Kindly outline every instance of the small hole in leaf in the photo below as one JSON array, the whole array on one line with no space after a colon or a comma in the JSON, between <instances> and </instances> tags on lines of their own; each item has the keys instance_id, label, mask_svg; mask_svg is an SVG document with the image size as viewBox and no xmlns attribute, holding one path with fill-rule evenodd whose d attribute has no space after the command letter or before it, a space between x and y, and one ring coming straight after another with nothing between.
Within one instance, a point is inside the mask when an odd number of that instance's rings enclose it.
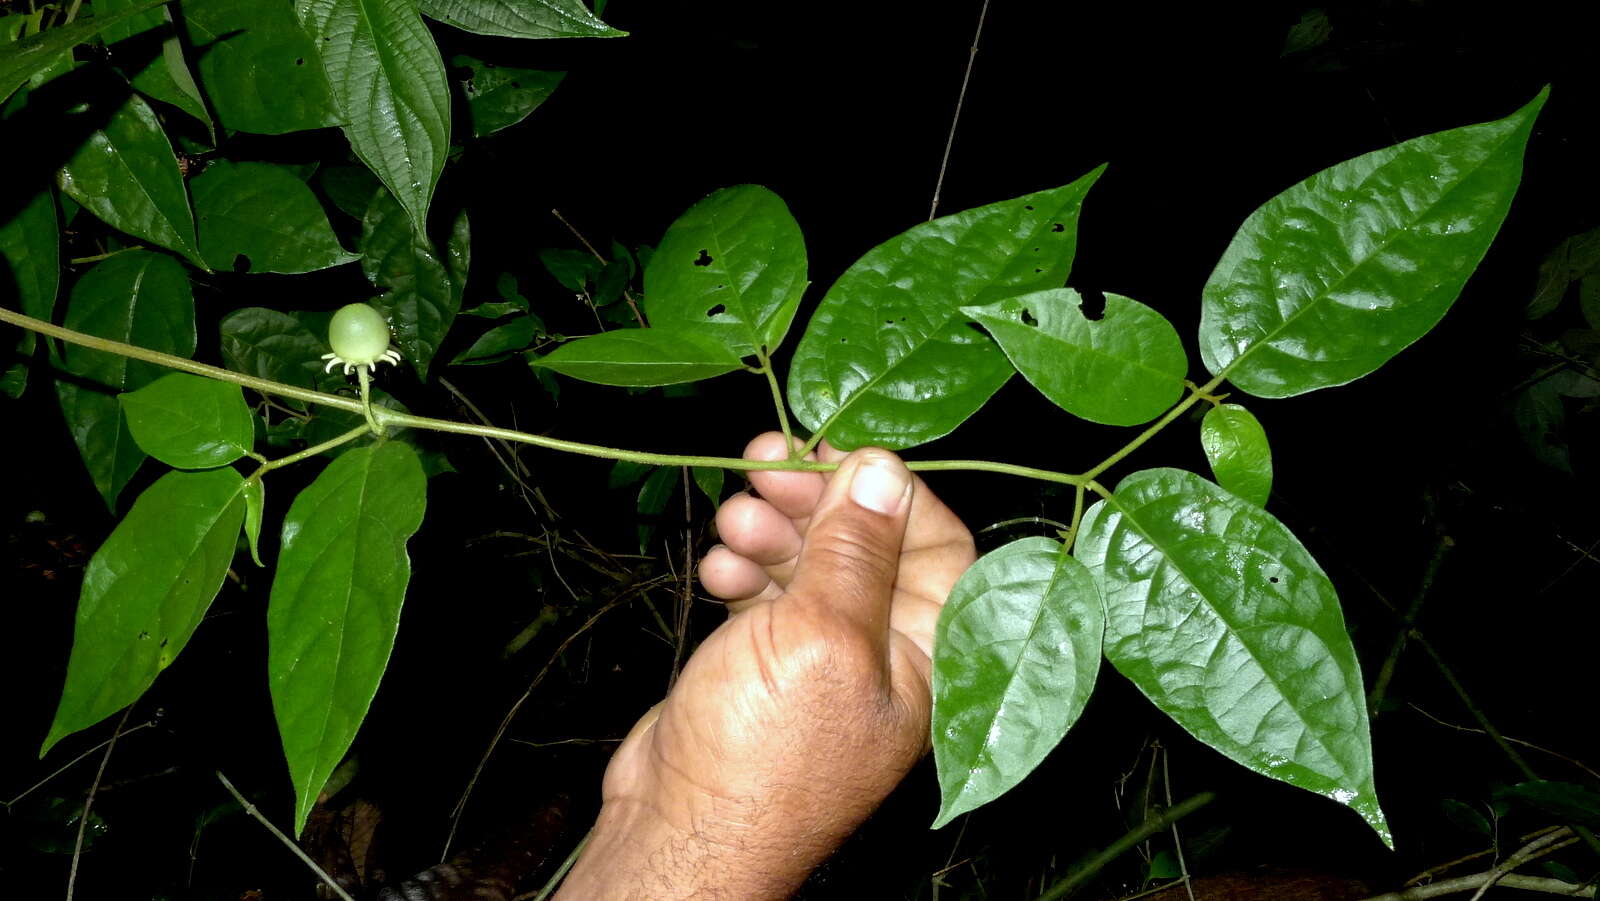
<instances>
[{"instance_id":1,"label":"small hole in leaf","mask_svg":"<svg viewBox=\"0 0 1600 901\"><path fill-rule=\"evenodd\" d=\"M1274 576L1269 578L1270 583L1277 584L1279 581L1278 577Z\"/></svg>"},{"instance_id":2,"label":"small hole in leaf","mask_svg":"<svg viewBox=\"0 0 1600 901\"><path fill-rule=\"evenodd\" d=\"M295 63L296 66L303 66L305 62L303 58L296 58Z\"/></svg>"},{"instance_id":3,"label":"small hole in leaf","mask_svg":"<svg viewBox=\"0 0 1600 901\"><path fill-rule=\"evenodd\" d=\"M167 646L169 639L164 637L160 642L159 647L164 648Z\"/></svg>"},{"instance_id":4,"label":"small hole in leaf","mask_svg":"<svg viewBox=\"0 0 1600 901\"><path fill-rule=\"evenodd\" d=\"M510 86L514 89L520 89L520 83L516 81L511 81Z\"/></svg>"},{"instance_id":5,"label":"small hole in leaf","mask_svg":"<svg viewBox=\"0 0 1600 901\"><path fill-rule=\"evenodd\" d=\"M246 255L241 253L236 255L232 265L234 273L249 273L251 264L250 258Z\"/></svg>"},{"instance_id":6,"label":"small hole in leaf","mask_svg":"<svg viewBox=\"0 0 1600 901\"><path fill-rule=\"evenodd\" d=\"M1030 310L1024 308L1021 312L1021 320L1025 325L1037 327L1039 321L1032 315Z\"/></svg>"},{"instance_id":7,"label":"small hole in leaf","mask_svg":"<svg viewBox=\"0 0 1600 901\"><path fill-rule=\"evenodd\" d=\"M1058 222L1053 225L1051 231L1055 233L1059 233L1064 232L1064 224Z\"/></svg>"},{"instance_id":8,"label":"small hole in leaf","mask_svg":"<svg viewBox=\"0 0 1600 901\"><path fill-rule=\"evenodd\" d=\"M1039 274L1043 272L1043 268L1037 268L1037 266L1034 270L1035 274Z\"/></svg>"},{"instance_id":9,"label":"small hole in leaf","mask_svg":"<svg viewBox=\"0 0 1600 901\"><path fill-rule=\"evenodd\" d=\"M1024 206L1024 210L1030 212L1034 210L1034 206L1030 204Z\"/></svg>"},{"instance_id":10,"label":"small hole in leaf","mask_svg":"<svg viewBox=\"0 0 1600 901\"><path fill-rule=\"evenodd\" d=\"M713 258L708 253L706 249L701 249L697 258L694 262L694 265L699 266L708 266L713 262Z\"/></svg>"},{"instance_id":11,"label":"small hole in leaf","mask_svg":"<svg viewBox=\"0 0 1600 901\"><path fill-rule=\"evenodd\" d=\"M141 631L138 635L139 640L147 640L151 637L148 631Z\"/></svg>"},{"instance_id":12,"label":"small hole in leaf","mask_svg":"<svg viewBox=\"0 0 1600 901\"><path fill-rule=\"evenodd\" d=\"M1034 253L1038 253L1042 250L1040 249L1042 248L1036 247L1032 249Z\"/></svg>"},{"instance_id":13,"label":"small hole in leaf","mask_svg":"<svg viewBox=\"0 0 1600 901\"><path fill-rule=\"evenodd\" d=\"M1079 308L1084 317L1091 321L1098 321L1103 318L1106 306L1106 300L1103 291L1092 290L1081 290L1080 294L1082 298Z\"/></svg>"},{"instance_id":14,"label":"small hole in leaf","mask_svg":"<svg viewBox=\"0 0 1600 901\"><path fill-rule=\"evenodd\" d=\"M722 304L718 304L707 310L706 315L709 318L714 317L726 311L726 306Z\"/></svg>"},{"instance_id":15,"label":"small hole in leaf","mask_svg":"<svg viewBox=\"0 0 1600 901\"><path fill-rule=\"evenodd\" d=\"M840 342L842 344L847 343L848 338L845 338L841 337Z\"/></svg>"}]
</instances>

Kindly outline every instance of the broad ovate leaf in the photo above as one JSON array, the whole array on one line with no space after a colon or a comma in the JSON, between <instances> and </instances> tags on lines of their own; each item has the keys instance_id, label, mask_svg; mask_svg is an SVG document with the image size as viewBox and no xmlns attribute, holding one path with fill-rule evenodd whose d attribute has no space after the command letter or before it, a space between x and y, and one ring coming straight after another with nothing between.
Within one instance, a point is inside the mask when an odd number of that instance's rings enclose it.
<instances>
[{"instance_id":1,"label":"broad ovate leaf","mask_svg":"<svg viewBox=\"0 0 1600 901\"><path fill-rule=\"evenodd\" d=\"M197 339L193 293L183 266L168 255L144 250L130 250L100 261L82 275L71 291L64 322L66 328L186 358L194 353ZM117 390L137 388L167 373L167 369L116 354L67 343L63 354L67 371Z\"/></svg>"},{"instance_id":2,"label":"broad ovate leaf","mask_svg":"<svg viewBox=\"0 0 1600 901\"><path fill-rule=\"evenodd\" d=\"M1110 498L1095 504L1084 516L1075 553L1099 582L1107 612L1105 655L1118 670L1195 737L1248 768L1351 806L1392 847L1392 837L1375 793L1369 727L1360 671L1333 586L1304 546L1273 515L1188 471L1152 468L1126 477Z\"/></svg>"},{"instance_id":3,"label":"broad ovate leaf","mask_svg":"<svg viewBox=\"0 0 1600 901\"><path fill-rule=\"evenodd\" d=\"M124 57L144 66L137 71L124 67L134 88L149 97L175 106L213 130L213 124L184 53L184 47L173 22L173 11L171 6L137 14L105 29L102 36L106 44L113 47L113 60L120 65ZM136 0L100 0L96 4L96 15L120 12L144 5ZM114 47L124 41L131 51L125 55L119 52L123 47ZM161 50L159 54L148 55L158 44ZM128 41L138 35L140 40Z\"/></svg>"},{"instance_id":4,"label":"broad ovate leaf","mask_svg":"<svg viewBox=\"0 0 1600 901\"><path fill-rule=\"evenodd\" d=\"M807 283L807 257L802 232L782 199L768 189L753 184L720 189L689 209L670 226L646 267L644 282L646 316L652 325L683 326L716 337L738 358L775 349L787 332Z\"/></svg>"},{"instance_id":5,"label":"broad ovate leaf","mask_svg":"<svg viewBox=\"0 0 1600 901\"><path fill-rule=\"evenodd\" d=\"M1258 506L1264 506L1270 495L1273 473L1270 447L1264 430L1255 416L1242 406L1235 404L1220 404L1207 411L1202 421L1200 434L1203 448L1218 484L1239 497Z\"/></svg>"},{"instance_id":6,"label":"broad ovate leaf","mask_svg":"<svg viewBox=\"0 0 1600 901\"><path fill-rule=\"evenodd\" d=\"M592 14L580 0L419 0L417 6L423 14L436 20L473 33L517 38L618 37L628 34L612 28Z\"/></svg>"},{"instance_id":7,"label":"broad ovate leaf","mask_svg":"<svg viewBox=\"0 0 1600 901\"><path fill-rule=\"evenodd\" d=\"M443 60L413 0L295 0L295 10L305 30L317 41L321 60L346 134L356 155L374 172L404 208L419 233L426 231L427 211L448 150L450 129L450 102Z\"/></svg>"},{"instance_id":8,"label":"broad ovate leaf","mask_svg":"<svg viewBox=\"0 0 1600 901\"><path fill-rule=\"evenodd\" d=\"M943 801L933 828L995 799L1018 784L1053 750L1082 712L1093 689L1099 667L1105 619L1098 588L1086 566L1067 554L1061 543L1041 536L1014 541L983 556L958 579L940 613L934 646L932 738Z\"/></svg>"},{"instance_id":9,"label":"broad ovate leaf","mask_svg":"<svg viewBox=\"0 0 1600 901\"><path fill-rule=\"evenodd\" d=\"M795 351L788 379L787 398L799 421L843 450L871 443L899 450L946 435L985 403L1015 370L998 345L972 325L963 307L988 305L1007 297L1062 286L1070 272L1076 244L1078 216L1084 196L1103 171L1102 166L1069 185L958 213L919 225L869 251L839 278L821 301Z\"/></svg>"},{"instance_id":10,"label":"broad ovate leaf","mask_svg":"<svg viewBox=\"0 0 1600 901\"><path fill-rule=\"evenodd\" d=\"M206 269L197 247L195 228L188 194L173 151L156 115L147 102L135 94L121 98L115 110L100 111L92 107L81 115L108 115L102 128L93 132L59 170L56 178L62 191L112 227L178 253Z\"/></svg>"},{"instance_id":11,"label":"broad ovate leaf","mask_svg":"<svg viewBox=\"0 0 1600 901\"><path fill-rule=\"evenodd\" d=\"M1073 289L1056 289L1009 298L988 306L963 308L963 312L985 327L1000 345L1018 371L1056 405L1081 418L1108 425L1137 425L1155 418L1175 403L1182 391L1187 368L1187 357L1175 328L1158 312L1135 300L1107 292L1102 314L1093 318L1085 311L1083 298Z\"/></svg>"},{"instance_id":12,"label":"broad ovate leaf","mask_svg":"<svg viewBox=\"0 0 1600 901\"><path fill-rule=\"evenodd\" d=\"M216 161L191 182L201 254L211 268L224 271L298 274L327 268L359 259L340 246L324 210L310 188L288 169L264 163Z\"/></svg>"},{"instance_id":13,"label":"broad ovate leaf","mask_svg":"<svg viewBox=\"0 0 1600 901\"><path fill-rule=\"evenodd\" d=\"M41 751L41 756L63 737L94 724L138 699L183 649L221 587L236 545L246 505L240 493L242 478L229 467L201 472L169 472L146 489L91 559L84 574L77 611L73 645L61 701Z\"/></svg>"},{"instance_id":14,"label":"broad ovate leaf","mask_svg":"<svg viewBox=\"0 0 1600 901\"><path fill-rule=\"evenodd\" d=\"M682 328L659 327L645 329L633 328L613 330L567 342L549 354L529 360L532 367L547 369L588 382L625 387L650 387L703 380L741 368L741 360L716 337Z\"/></svg>"},{"instance_id":15,"label":"broad ovate leaf","mask_svg":"<svg viewBox=\"0 0 1600 901\"><path fill-rule=\"evenodd\" d=\"M225 465L247 454L254 444L254 419L238 385L183 373L171 373L140 389L120 396L129 431L142 450L167 465L182 469L202 469Z\"/></svg>"},{"instance_id":16,"label":"broad ovate leaf","mask_svg":"<svg viewBox=\"0 0 1600 901\"><path fill-rule=\"evenodd\" d=\"M1337 164L1284 191L1251 214L1236 234L1204 288L1200 343L1205 365L1251 395L1278 398L1343 384L1369 374L1430 330L1450 308L1497 233L1520 181L1524 149L1535 119L1548 95L1548 89L1508 118L1420 137Z\"/></svg>"},{"instance_id":17,"label":"broad ovate leaf","mask_svg":"<svg viewBox=\"0 0 1600 901\"><path fill-rule=\"evenodd\" d=\"M406 542L422 522L426 498L426 479L414 449L399 441L348 450L333 461L292 503L284 521L281 548L267 613L269 647L268 674L273 705L295 792L294 832L298 835L322 786L347 751L377 689L392 650L410 571Z\"/></svg>"},{"instance_id":18,"label":"broad ovate leaf","mask_svg":"<svg viewBox=\"0 0 1600 901\"><path fill-rule=\"evenodd\" d=\"M289 4L278 2L240 2L236 0L183 0L182 13L189 40L197 52L197 67L219 121L228 129L263 134L279 134L340 124L316 45L301 26Z\"/></svg>"},{"instance_id":19,"label":"broad ovate leaf","mask_svg":"<svg viewBox=\"0 0 1600 901\"><path fill-rule=\"evenodd\" d=\"M389 319L395 343L423 379L460 306L456 283L434 246L386 191L376 192L366 209L360 243L362 269L371 282L386 293L370 301Z\"/></svg>"}]
</instances>

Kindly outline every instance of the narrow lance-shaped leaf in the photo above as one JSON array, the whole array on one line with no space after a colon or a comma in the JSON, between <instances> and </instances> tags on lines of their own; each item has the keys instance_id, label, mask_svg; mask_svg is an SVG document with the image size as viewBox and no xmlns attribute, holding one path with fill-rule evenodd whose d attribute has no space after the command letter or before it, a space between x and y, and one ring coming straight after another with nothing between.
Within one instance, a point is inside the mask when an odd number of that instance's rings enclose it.
<instances>
[{"instance_id":1,"label":"narrow lance-shaped leaf","mask_svg":"<svg viewBox=\"0 0 1600 901\"><path fill-rule=\"evenodd\" d=\"M310 39L288 5L278 2L240 2L236 0L183 0L182 13L189 38L197 53L197 66L219 121L228 129L263 134L279 134L340 124L316 44Z\"/></svg>"},{"instance_id":2,"label":"narrow lance-shaped leaf","mask_svg":"<svg viewBox=\"0 0 1600 901\"><path fill-rule=\"evenodd\" d=\"M1160 708L1201 741L1252 770L1349 805L1392 847L1392 837L1375 793L1369 727L1360 670L1332 584L1302 544L1272 515L1194 474L1176 469L1151 469L1124 478L1111 498L1097 503L1085 514L1075 552L1099 581L1107 612L1105 656Z\"/></svg>"},{"instance_id":3,"label":"narrow lance-shaped leaf","mask_svg":"<svg viewBox=\"0 0 1600 901\"><path fill-rule=\"evenodd\" d=\"M1017 540L983 556L961 576L951 591L939 619L934 646L932 739L943 800L933 829L996 798L1018 784L1053 750L1082 712L1092 692L1098 673L1105 620L1099 592L1088 570L1055 540L1034 537Z\"/></svg>"},{"instance_id":4,"label":"narrow lance-shaped leaf","mask_svg":"<svg viewBox=\"0 0 1600 901\"><path fill-rule=\"evenodd\" d=\"M244 480L240 491L246 503L244 530L252 559L256 566L264 567L259 551L259 542L264 510L265 498L263 481L258 477Z\"/></svg>"},{"instance_id":5,"label":"narrow lance-shaped leaf","mask_svg":"<svg viewBox=\"0 0 1600 901\"><path fill-rule=\"evenodd\" d=\"M207 268L198 251L189 198L171 146L154 111L139 95L128 95L110 115L104 127L91 135L58 172L57 179L62 191L116 229L182 254L201 268ZM92 108L84 116L97 112Z\"/></svg>"},{"instance_id":6,"label":"narrow lance-shaped leaf","mask_svg":"<svg viewBox=\"0 0 1600 901\"><path fill-rule=\"evenodd\" d=\"M60 277L60 236L52 189L46 188L30 198L10 220L0 225L0 256L13 281L11 285L0 284L0 299L12 303L25 314L46 321L52 321ZM19 360L0 374L0 388L11 397L20 396L27 382L27 358L31 356L36 344L35 332L23 330L15 346Z\"/></svg>"},{"instance_id":7,"label":"narrow lance-shaped leaf","mask_svg":"<svg viewBox=\"0 0 1600 901\"><path fill-rule=\"evenodd\" d=\"M1069 275L1076 245L1077 218L1085 194L1104 170L1102 166L1072 184L947 216L917 226L871 250L840 277L820 303L796 349L788 377L788 402L802 424L843 450L871 443L899 450L944 436L979 408L1015 371L1000 347L971 324L962 307L988 305L1009 296L1062 286Z\"/></svg>"},{"instance_id":8,"label":"narrow lance-shaped leaf","mask_svg":"<svg viewBox=\"0 0 1600 901\"><path fill-rule=\"evenodd\" d=\"M807 284L807 259L803 236L784 202L770 190L753 184L721 189L690 208L669 227L645 270L645 312L651 325L683 326L717 338L738 358L775 349L786 334Z\"/></svg>"},{"instance_id":9,"label":"narrow lance-shaped leaf","mask_svg":"<svg viewBox=\"0 0 1600 901\"><path fill-rule=\"evenodd\" d=\"M345 121L344 130L356 155L379 177L405 209L419 233L425 233L428 208L448 151L450 127L450 102L443 59L412 0L295 0L296 12L308 33L318 41L321 58L335 102Z\"/></svg>"},{"instance_id":10,"label":"narrow lance-shaped leaf","mask_svg":"<svg viewBox=\"0 0 1600 901\"><path fill-rule=\"evenodd\" d=\"M1092 319L1084 310L1084 299L1073 289L1059 289L1017 296L986 307L966 307L962 311L987 328L1021 374L1055 404L1081 418L1108 425L1137 425L1155 418L1175 403L1182 391L1188 361L1176 329L1160 313L1135 300L1107 292L1102 315Z\"/></svg>"},{"instance_id":11,"label":"narrow lance-shaped leaf","mask_svg":"<svg viewBox=\"0 0 1600 901\"><path fill-rule=\"evenodd\" d=\"M547 369L578 379L601 384L631 387L648 387L703 380L741 368L742 363L721 341L700 332L677 328L655 328L628 328L604 332L565 343L547 355L530 360L532 367Z\"/></svg>"},{"instance_id":12,"label":"narrow lance-shaped leaf","mask_svg":"<svg viewBox=\"0 0 1600 901\"><path fill-rule=\"evenodd\" d=\"M371 302L388 318L396 344L424 380L432 360L454 320L459 307L459 295L449 270L425 235L415 230L413 222L387 192L379 191L366 209L361 239L362 269L371 282L386 292Z\"/></svg>"},{"instance_id":13,"label":"narrow lance-shaped leaf","mask_svg":"<svg viewBox=\"0 0 1600 901\"><path fill-rule=\"evenodd\" d=\"M1207 411L1201 423L1201 442L1219 486L1258 506L1264 506L1269 498L1273 474L1271 453L1265 432L1256 418L1244 407L1234 404L1220 404Z\"/></svg>"},{"instance_id":14,"label":"narrow lance-shaped leaf","mask_svg":"<svg viewBox=\"0 0 1600 901\"><path fill-rule=\"evenodd\" d=\"M478 34L523 38L608 37L624 36L628 33L611 28L584 7L581 0L419 0L418 7L423 14L438 21Z\"/></svg>"},{"instance_id":15,"label":"narrow lance-shaped leaf","mask_svg":"<svg viewBox=\"0 0 1600 901\"><path fill-rule=\"evenodd\" d=\"M348 749L376 691L392 650L410 570L406 542L421 524L426 500L426 479L414 450L399 441L344 452L295 499L284 521L283 538L267 614L269 645L268 673L274 709L295 791L294 834L299 834L319 791Z\"/></svg>"},{"instance_id":16,"label":"narrow lance-shaped leaf","mask_svg":"<svg viewBox=\"0 0 1600 901\"><path fill-rule=\"evenodd\" d=\"M51 28L39 34L24 38L0 49L0 103L6 99L32 76L47 69L55 63L61 55L79 44L89 41L106 29L123 21L160 6L168 0L153 0L129 8Z\"/></svg>"},{"instance_id":17,"label":"narrow lance-shaped leaf","mask_svg":"<svg viewBox=\"0 0 1600 901\"><path fill-rule=\"evenodd\" d=\"M185 56L183 45L176 32L170 7L152 10L121 21L103 31L102 35L107 45L114 45L141 34L151 43L134 48L142 67L134 72L123 65L113 46L113 60L128 72L133 86L147 96L177 107L198 120L211 130L213 125ZM133 0L97 0L96 15L121 11L143 5ZM151 54L159 42L160 53ZM137 40L129 45L141 45Z\"/></svg>"},{"instance_id":18,"label":"narrow lance-shaped leaf","mask_svg":"<svg viewBox=\"0 0 1600 901\"><path fill-rule=\"evenodd\" d=\"M183 469L200 469L226 465L248 453L254 444L254 419L239 386L184 373L171 373L140 389L120 396L130 433L145 452L170 466Z\"/></svg>"},{"instance_id":19,"label":"narrow lance-shaped leaf","mask_svg":"<svg viewBox=\"0 0 1600 901\"><path fill-rule=\"evenodd\" d=\"M1283 398L1346 383L1370 373L1429 331L1449 309L1499 230L1521 178L1523 152L1534 121L1548 95L1548 87L1530 103L1505 119L1424 136L1337 164L1286 190L1250 215L1235 236L1204 288L1200 340L1204 365L1252 395Z\"/></svg>"},{"instance_id":20,"label":"narrow lance-shaped leaf","mask_svg":"<svg viewBox=\"0 0 1600 901\"><path fill-rule=\"evenodd\" d=\"M309 187L286 168L263 163L216 161L191 182L201 254L212 269L240 272L306 273L354 261L359 257L341 248L323 208Z\"/></svg>"},{"instance_id":21,"label":"narrow lance-shaped leaf","mask_svg":"<svg viewBox=\"0 0 1600 901\"><path fill-rule=\"evenodd\" d=\"M234 550L244 512L238 472L224 468L202 472L169 472L144 492L87 565L78 605L74 641L63 695L40 756L65 736L96 723L139 698L185 646L220 589Z\"/></svg>"}]
</instances>

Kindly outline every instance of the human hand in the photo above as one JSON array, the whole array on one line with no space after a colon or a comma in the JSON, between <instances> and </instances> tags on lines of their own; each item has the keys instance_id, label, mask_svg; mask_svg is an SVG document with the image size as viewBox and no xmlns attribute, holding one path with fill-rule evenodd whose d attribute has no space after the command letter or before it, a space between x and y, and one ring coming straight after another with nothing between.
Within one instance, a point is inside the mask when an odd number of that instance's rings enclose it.
<instances>
[{"instance_id":1,"label":"human hand","mask_svg":"<svg viewBox=\"0 0 1600 901\"><path fill-rule=\"evenodd\" d=\"M724 544L706 554L699 571L707 591L729 602L730 617L693 654L667 698L644 716L628 735L606 771L603 810L588 847L562 889L562 898L786 897L886 796L929 747L932 642L937 618L950 588L975 557L969 530L892 453L870 448L845 455L822 444L819 458L841 464L835 473L755 472L751 480L760 498L741 494L724 503L716 519ZM779 461L786 456L783 436L770 432L750 442L745 457Z\"/></svg>"}]
</instances>

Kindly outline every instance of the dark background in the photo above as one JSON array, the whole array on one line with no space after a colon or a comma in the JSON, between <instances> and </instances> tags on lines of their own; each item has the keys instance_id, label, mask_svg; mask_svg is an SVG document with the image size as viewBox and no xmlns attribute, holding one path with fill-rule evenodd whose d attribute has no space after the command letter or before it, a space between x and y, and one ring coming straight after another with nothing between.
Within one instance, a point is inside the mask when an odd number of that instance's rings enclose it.
<instances>
[{"instance_id":1,"label":"dark background","mask_svg":"<svg viewBox=\"0 0 1600 901\"><path fill-rule=\"evenodd\" d=\"M1573 474L1543 466L1524 446L1509 411L1515 392L1548 363L1529 347L1582 324L1570 302L1536 324L1524 319L1540 259L1562 239L1600 224L1593 66L1595 15L1552 3L1367 2L1324 5L1333 31L1318 47L1284 56L1285 37L1309 7L1300 5L996 2L989 9L942 190L942 214L1069 182L1104 161L1111 165L1084 205L1072 286L1127 294L1167 314L1186 338L1197 378L1198 292L1239 222L1263 200L1325 166L1420 134L1506 116L1551 83L1553 94L1532 135L1522 191L1496 243L1446 321L1378 373L1350 386L1283 401L1248 400L1272 439L1278 476L1269 508L1302 537L1337 585L1370 683L1397 627L1377 596L1408 605L1444 535L1450 539L1419 624L1502 731L1594 764L1596 544L1594 400L1564 399ZM653 244L676 215L716 187L752 181L784 196L807 237L813 285L799 322L854 258L926 217L981 3L684 3L613 0L604 18L632 34L620 40L525 42L480 38L435 25L444 53L571 73L529 121L468 149L447 173L436 208L464 202L472 215L474 267L467 304L492 298L496 275L509 271L553 326L589 315L536 265L537 248L578 246L549 210L558 209L594 243ZM1149 742L1166 747L1175 797L1212 789L1222 798L1185 824L1190 867L1204 873L1274 864L1360 877L1385 890L1421 868L1485 846L1443 813L1448 798L1485 813L1493 789L1522 778L1484 737L1440 727L1408 704L1461 726L1471 718L1416 647L1407 651L1374 732L1378 786L1400 850L1390 855L1349 810L1244 771L1175 730L1107 666L1086 716L1023 788L937 834L926 829L938 804L931 765L925 765L807 889L815 897L931 897L930 875L952 864L940 897L1031 898L1077 860L1121 835L1150 761ZM549 659L557 662L509 733L527 742L617 738L665 688L674 657L638 603L618 610L552 657L600 603L603 579L566 596L541 556L487 534L546 530L479 443L441 444L461 472L434 479L395 657L357 748L364 764L357 790L385 806L396 875L435 861L449 811L501 716ZM289 792L264 687L264 580L242 563L184 654L129 720L165 716L117 750L98 806L104 830L84 861L78 897L310 897L304 873L252 823L235 816L199 832L193 891L182 888L198 817L226 800L210 773L221 767L280 823L289 819ZM4 474L3 681L9 716L0 737L2 801L109 734L107 725L69 739L43 763L33 761L65 672L79 569L114 523L89 485L47 390L4 409L13 457ZM497 423L584 441L656 450L733 454L772 418L764 384L730 375L685 398L564 383L558 403L518 364L445 373ZM551 853L560 859L591 821L609 744L500 745L463 825L466 841L553 806L569 824ZM982 457L1077 472L1129 437L1059 414L1018 378L953 436L907 453L912 458ZM565 530L619 555L637 551L630 493L605 489L608 464L529 451L525 456ZM89 761L6 814L0 877L56 895L65 881L61 811L79 804L96 763ZM1070 517L1071 497L998 476L950 473L928 481L975 528L1021 516ZM254 277L214 287L201 327L237 305L302 305L305 281ZM1205 470L1193 421L1180 420L1109 477L1160 464ZM267 157L317 159L344 152L338 132L251 147ZM640 571L681 565L683 522L676 503ZM442 390L397 378L390 385L414 410L459 416ZM502 662L499 651L544 605L561 618L521 654ZM1085 896L1112 897L1139 888L1140 866L1131 857ZM1581 770L1525 750L1546 778L1583 782ZM705 601L695 606L691 639L716 625L721 612ZM709 508L698 498L688 530L703 548ZM1506 834L1544 823L1514 814Z\"/></svg>"}]
</instances>

